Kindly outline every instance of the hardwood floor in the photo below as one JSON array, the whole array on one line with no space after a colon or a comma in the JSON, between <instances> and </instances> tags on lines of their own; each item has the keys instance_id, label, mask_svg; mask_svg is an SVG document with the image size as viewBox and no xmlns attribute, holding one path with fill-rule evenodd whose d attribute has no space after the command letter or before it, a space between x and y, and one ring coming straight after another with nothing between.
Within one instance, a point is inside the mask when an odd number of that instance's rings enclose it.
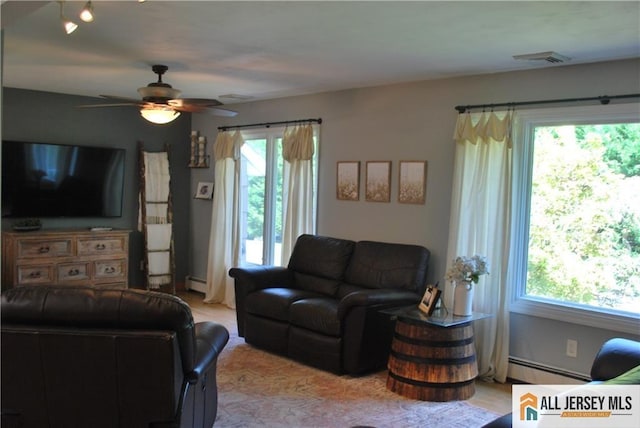
<instances>
[{"instance_id":1,"label":"hardwood floor","mask_svg":"<svg viewBox=\"0 0 640 428\"><path fill-rule=\"evenodd\" d=\"M178 296L188 303L191 308L195 322L210 320L215 321L223 325L233 334L237 334L237 327L235 310L227 308L226 306L218 304L207 304L203 302L203 294L191 291L179 291ZM505 414L511 412L511 383L502 384L476 381L476 393L471 399L467 400L470 404L480 407L499 414Z\"/></svg>"}]
</instances>

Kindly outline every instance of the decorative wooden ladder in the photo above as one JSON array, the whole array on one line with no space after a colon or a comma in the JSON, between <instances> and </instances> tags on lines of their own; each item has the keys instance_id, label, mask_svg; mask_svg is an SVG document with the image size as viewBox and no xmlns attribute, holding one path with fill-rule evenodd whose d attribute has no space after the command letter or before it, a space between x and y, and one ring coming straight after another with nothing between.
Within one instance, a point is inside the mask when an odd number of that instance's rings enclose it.
<instances>
[{"instance_id":1,"label":"decorative wooden ladder","mask_svg":"<svg viewBox=\"0 0 640 428\"><path fill-rule=\"evenodd\" d=\"M171 148L167 143L163 152L148 152L144 150L144 143L138 142L138 148L139 176L140 180L139 199L140 210L139 215L139 230L143 233L144 255L143 269L145 276L146 288L150 290L159 290L175 294L175 262L174 253L172 201L169 154Z\"/></svg>"}]
</instances>

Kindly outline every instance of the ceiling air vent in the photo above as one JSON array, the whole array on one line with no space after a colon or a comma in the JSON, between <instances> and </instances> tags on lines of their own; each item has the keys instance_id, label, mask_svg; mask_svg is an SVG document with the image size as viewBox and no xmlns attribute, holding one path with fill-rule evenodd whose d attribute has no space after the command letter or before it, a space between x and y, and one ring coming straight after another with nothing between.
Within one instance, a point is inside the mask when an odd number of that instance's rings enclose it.
<instances>
[{"instance_id":1,"label":"ceiling air vent","mask_svg":"<svg viewBox=\"0 0 640 428\"><path fill-rule=\"evenodd\" d=\"M571 60L571 58L557 53L552 51L547 51L549 52L544 52L528 54L518 55L514 55L513 58L517 60L542 61L546 61L552 63L559 63L566 62Z\"/></svg>"}]
</instances>

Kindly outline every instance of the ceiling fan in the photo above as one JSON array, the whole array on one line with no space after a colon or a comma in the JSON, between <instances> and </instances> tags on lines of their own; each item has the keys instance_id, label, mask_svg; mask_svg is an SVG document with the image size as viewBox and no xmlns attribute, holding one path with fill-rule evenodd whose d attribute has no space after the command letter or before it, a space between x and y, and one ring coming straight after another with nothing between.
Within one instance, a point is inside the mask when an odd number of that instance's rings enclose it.
<instances>
[{"instance_id":1,"label":"ceiling fan","mask_svg":"<svg viewBox=\"0 0 640 428\"><path fill-rule=\"evenodd\" d=\"M234 117L238 112L218 107L224 104L215 99L191 98L179 98L181 92L170 85L162 81L162 76L169 68L165 65L152 65L152 71L158 75L158 80L138 89L138 93L142 96L142 100L109 95L99 95L103 98L121 102L117 103L105 104L84 105L78 107L85 108L116 107L123 106L140 106L140 113L148 121L159 124L169 123L177 118L181 112L190 112L195 113L208 112L218 116Z\"/></svg>"}]
</instances>

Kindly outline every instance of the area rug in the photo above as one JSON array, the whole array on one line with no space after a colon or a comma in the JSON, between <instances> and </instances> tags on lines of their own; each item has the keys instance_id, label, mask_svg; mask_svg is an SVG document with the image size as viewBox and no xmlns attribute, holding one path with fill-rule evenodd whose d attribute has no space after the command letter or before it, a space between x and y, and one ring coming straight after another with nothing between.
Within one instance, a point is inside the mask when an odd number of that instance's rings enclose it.
<instances>
[{"instance_id":1,"label":"area rug","mask_svg":"<svg viewBox=\"0 0 640 428\"><path fill-rule=\"evenodd\" d=\"M218 362L218 413L215 426L225 428L253 427L294 428L318 427L337 428L363 427L390 428L416 427L443 428L479 428L499 415L460 401L445 403L423 402L404 398L386 389L386 370L362 377L339 376L309 367L282 357L259 350L244 343L244 339L232 334L228 344L220 356Z\"/></svg>"}]
</instances>

